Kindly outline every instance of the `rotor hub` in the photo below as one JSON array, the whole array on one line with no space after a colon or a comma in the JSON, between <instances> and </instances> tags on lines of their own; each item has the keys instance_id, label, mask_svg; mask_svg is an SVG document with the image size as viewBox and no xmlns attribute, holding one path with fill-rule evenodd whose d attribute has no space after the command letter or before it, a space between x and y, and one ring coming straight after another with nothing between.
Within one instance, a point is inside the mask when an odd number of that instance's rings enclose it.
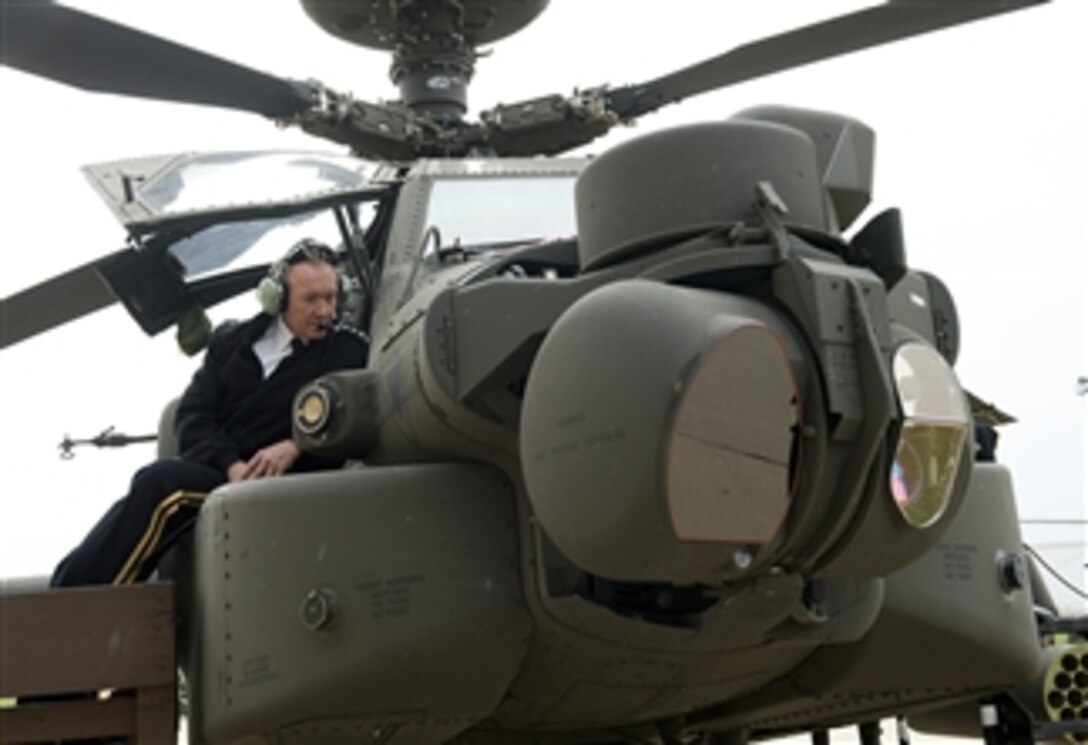
<instances>
[{"instance_id":1,"label":"rotor hub","mask_svg":"<svg viewBox=\"0 0 1088 745\"><path fill-rule=\"evenodd\" d=\"M361 46L393 52L394 58L390 70L390 78L400 89L402 102L414 109L443 118L460 119L467 109L466 90L474 72L477 46L494 42L520 30L536 18L547 7L548 0L394 0L387 2L372 0L300 0L307 14L326 31L342 39Z\"/></svg>"}]
</instances>

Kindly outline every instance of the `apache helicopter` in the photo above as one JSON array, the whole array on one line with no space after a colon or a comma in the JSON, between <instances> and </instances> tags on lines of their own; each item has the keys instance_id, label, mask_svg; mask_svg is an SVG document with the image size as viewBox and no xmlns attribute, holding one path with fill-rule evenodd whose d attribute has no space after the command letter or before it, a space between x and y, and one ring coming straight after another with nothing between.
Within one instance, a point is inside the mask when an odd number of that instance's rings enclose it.
<instances>
[{"instance_id":1,"label":"apache helicopter","mask_svg":"<svg viewBox=\"0 0 1088 745\"><path fill-rule=\"evenodd\" d=\"M235 175L265 156L142 159L98 166L90 174L131 235L133 246L4 300L4 347L119 300L149 334L177 325L181 343L196 351L204 339L203 309L255 286L265 266L220 272L275 226L332 212L355 289L345 315L373 339L368 369L321 378L299 393L295 436L306 448L359 461L341 472L224 487L208 499L193 541L175 556L185 631L180 650L190 688L194 742L746 740L908 713L947 731L964 731L963 707L985 699L1002 714L988 738L1028 738L1047 705L1008 693L1018 686L1061 697L1055 716L1080 720L1081 683L1058 685L1063 665L1088 666L1083 646L1040 646L1036 606L1046 604L1023 555L1009 474L1000 465L972 463L971 411L952 369L959 343L954 301L938 278L909 269L897 212L882 213L846 239L872 190L873 133L861 122L839 115L777 107L751 109L724 121L655 132L589 159L552 157L667 103L805 62L1035 4L895 2L759 42L648 83L499 106L467 122L465 92L480 47L528 25L547 2L302 2L308 14L338 37L395 52L391 75L402 91L397 104L367 104L313 83L282 81L50 2L7 5L0 34L5 64L80 87L253 111L339 142L380 165L365 169L349 159L281 156L274 165L316 180L320 189L303 196L209 209L176 208L192 176L224 165Z\"/></svg>"}]
</instances>

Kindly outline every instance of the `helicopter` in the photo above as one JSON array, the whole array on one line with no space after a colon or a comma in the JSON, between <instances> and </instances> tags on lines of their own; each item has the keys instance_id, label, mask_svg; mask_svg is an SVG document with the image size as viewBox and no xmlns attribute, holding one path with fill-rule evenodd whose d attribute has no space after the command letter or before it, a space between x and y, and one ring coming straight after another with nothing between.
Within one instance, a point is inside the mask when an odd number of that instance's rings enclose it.
<instances>
[{"instance_id":1,"label":"helicopter","mask_svg":"<svg viewBox=\"0 0 1088 745\"><path fill-rule=\"evenodd\" d=\"M465 271L473 268L485 260L500 260L498 256L485 257L485 249L479 249L464 241L459 244L447 244L432 234L433 250L428 254L427 247L423 247L419 255L434 261L436 265L441 266L452 271ZM589 616L583 619L573 620L575 616L568 616L564 622L576 625L590 626L598 621L605 623L613 622L622 624L631 621L641 614L649 617L655 615L644 607L638 606L639 600L637 596L626 600L620 598L601 602L600 598L596 596L591 597L597 603L596 612L604 609L617 616L618 620L609 616L607 621ZM670 719L666 721L659 719L649 719L642 722L633 721L629 730L623 730L624 722L619 725L620 731L625 733L625 736L644 736L646 732L663 730L666 735L675 727L677 736L681 736L688 732L687 727L691 732L712 731L718 731L712 726L708 727L707 722L699 723L694 720L687 722L681 722ZM390 617L398 617L398 608L402 608L405 603L405 598L418 597L419 591L410 587L414 584L411 576L407 575L402 587L395 582L367 587L373 603L378 602L373 599L376 592L380 598L383 605L389 608ZM552 282L577 282L577 276L564 274L570 272L570 263L564 264L561 260L563 256L556 256L554 252L571 251L571 246L569 241L565 247L545 244L531 247L522 247L526 252L531 248L536 252L537 264L552 262L550 268L560 275L545 281ZM659 662L661 658L656 654L648 655L639 660L637 653L634 656L620 660L623 664L634 665L635 669L617 671L616 676L626 681L632 679L643 679L647 676L655 675L650 658L654 658L652 662ZM427 717L418 718L413 714L402 718L405 723L401 723L396 717L392 717L381 726L389 726L378 734L383 737L392 738L400 736L410 736L413 726L426 728L426 724L421 724ZM568 599L585 601L591 596L586 594L590 591L578 585L585 577L573 576L579 573L575 569L569 577L558 576L554 578L562 592L556 596ZM549 552L546 558L540 560L549 571L554 570L555 574L562 575L570 569L565 562L563 554L569 552L576 553L578 549L569 545L566 550L557 546L548 546L546 542L541 550ZM565 732L582 733L573 735L588 738L605 737L601 731L591 729L580 729L568 720L560 720L550 725L546 724L538 731L551 732L555 738L562 739ZM758 727L767 727L766 720L752 719L758 724L751 734L777 731L775 727L782 727L785 731L795 727L803 729L815 724L826 723L826 719L817 718L812 720L796 719L791 720L788 716L781 720L776 720L777 724L764 729ZM508 401L504 404L504 394L500 391L497 398L491 392L485 391L491 398L478 399L475 405L486 408L493 419L502 422L504 405L509 409ZM535 292L546 292L551 290L538 290L547 285L534 285L531 277L509 278L496 274L489 279L494 280L489 287L498 287L518 280L517 290L518 294L527 289L531 289ZM621 706L626 704L615 700L632 692L626 690L627 686L617 682L613 691L607 686L598 694L603 706L609 698L614 696L613 702L606 706ZM692 614L681 613L672 617L672 625L667 619L657 618L643 619L643 623L649 624L648 628L662 631L666 634L677 629L675 623L680 616ZM315 406L319 409L327 405L333 395L342 396L350 395L346 390L337 392L334 388L326 389L318 387L314 392L316 402ZM675 601L688 602L712 602L712 605L721 605L725 606L744 600L735 596L724 595L714 601L708 597L702 599L686 597L678 597ZM738 726L737 730L731 729L734 722L745 722L743 716L744 698L736 707L743 712L730 721L728 711L722 718L725 722L721 731L734 731L749 732L744 726ZM298 732L308 732L311 736L318 731L318 726L327 726L330 732L336 728L348 726L342 721L336 722L330 720L322 724L305 725L311 728L309 730L299 729L296 733L299 738L307 736ZM458 709L447 717L452 722L434 727L444 726L454 728L465 723L466 719L472 716L464 714L468 707ZM632 588L621 586L622 582L609 587L606 581L597 583L608 592L619 591L634 591L645 590L648 588ZM464 736L486 738L490 735L495 736L501 735L502 729L489 730L485 727L482 731L476 732L469 730ZM338 621L339 625L335 628L329 629L329 633L335 633L338 628L341 633L345 630L346 622L350 617L349 608L345 606L342 610L346 615L341 615ZM562 163L549 163L538 166L544 171L552 169L561 176L565 175ZM407 304L417 301L422 302L422 298L418 297L419 293L401 292L398 297L404 298ZM329 595L323 595L319 587L312 601L319 606L323 602L332 603ZM262 668L258 661L251 667L255 680L267 672L267 668ZM418 736L425 738L429 736L445 738L450 730L439 733L433 727L429 734L417 732ZM434 166L436 174L444 168L448 167L452 170L463 166L463 162L454 161L447 166L440 164ZM654 645L655 641L635 640L633 636L630 641L631 646L637 649L639 645ZM580 359L584 354L588 354L592 350L584 350L580 353L571 355L560 355L560 359ZM592 564L602 561L608 561L607 557L603 558L582 557L582 561ZM628 570L613 566L603 574L622 574ZM596 695L590 693L584 696L586 706L592 707ZM527 253L522 256L520 267L524 269L524 265L528 264L534 256ZM773 204L775 194L771 192L764 192L767 204ZM397 344L396 339L403 338L403 333L415 333L410 331L404 331L390 342L390 350ZM407 272L407 279L414 279L411 274L416 265L410 262ZM811 618L808 622L815 626L820 626L819 619ZM583 702L576 701L572 695L569 705L579 705ZM368 518L366 513L360 517L360 524L364 524ZM758 564L760 560L758 555L748 558ZM768 220L773 222L773 210L766 215ZM554 524L550 530L546 525L543 529L545 533L555 530ZM463 340L467 340L469 332L462 332L461 336ZM714 707L700 707L700 710L714 711ZM609 723L609 731L613 731L617 728L613 723ZM440 619L443 614L437 610L433 615ZM835 714L836 717L848 717L852 714ZM565 580L570 582L570 586L560 587ZM549 613L564 613L567 611L556 611L550 608ZM302 422L308 427L316 427L312 421L308 424ZM317 635L325 630L319 629L311 633ZM604 155L597 163L606 163ZM374 319L381 326L380 315ZM258 686L263 685L258 679L253 685ZM733 553L735 559L744 553ZM297 624L297 618L292 616L292 623ZM218 735L214 733L210 738L214 741ZM789 336L784 332L778 331L782 336ZM596 716L591 712L583 716ZM372 369L378 366L373 360ZM705 720L710 722L722 720L709 719ZM428 297L428 302L433 302L433 297ZM636 691L632 694L636 696L642 695ZM687 582L681 582L680 585L688 586ZM315 446L331 447L329 444ZM608 264L608 260L604 260L604 267ZM571 665L575 662L567 657ZM896 705L902 705L902 701L897 701ZM380 195L375 195L375 199L380 199ZM203 715L209 715L209 711L205 711ZM754 119L758 120L758 116L753 114ZM424 265L419 271L427 269ZM493 655L484 655L490 659ZM537 733L536 737L545 737ZM217 716L213 711L210 716ZM372 322L371 327L373 333L374 326ZM607 444L601 440L600 445ZM291 611L297 610L294 606L295 602ZM722 714L720 708L716 713ZM515 416L508 413L504 416ZM645 689L653 686L642 686ZM389 332L388 336L392 336L393 332ZM325 403L321 402L323 395ZM381 463L379 458L375 463ZM404 586L410 588L404 591ZM594 613L592 608L588 613ZM706 730L699 729L707 726ZM474 255L473 251L480 251ZM575 561L575 568L579 562ZM681 629L684 622L680 622ZM649 630L649 634L656 633ZM634 686L637 690L641 686ZM290 732L283 736L290 736ZM375 335L376 340L381 338ZM664 584L673 584L671 581ZM560 518L546 518L550 519L562 519ZM308 594L305 599L310 599ZM418 272L415 278L419 278ZM530 396L529 391L525 395ZM633 584L639 584L636 580ZM226 737L235 736L231 734ZM587 272L586 277L591 273ZM454 715L459 714L460 718ZM556 287L560 285L550 285ZM728 582L724 585L732 584Z\"/></svg>"}]
</instances>

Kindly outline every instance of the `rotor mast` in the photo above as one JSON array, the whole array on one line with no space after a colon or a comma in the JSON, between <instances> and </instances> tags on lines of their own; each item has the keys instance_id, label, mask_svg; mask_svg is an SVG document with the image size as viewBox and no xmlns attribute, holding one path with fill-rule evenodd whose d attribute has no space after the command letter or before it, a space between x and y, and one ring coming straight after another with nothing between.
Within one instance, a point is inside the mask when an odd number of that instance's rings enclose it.
<instances>
[{"instance_id":1,"label":"rotor mast","mask_svg":"<svg viewBox=\"0 0 1088 745\"><path fill-rule=\"evenodd\" d=\"M433 118L460 121L467 110L467 86L473 76L476 56L475 50L465 41L463 7L453 0L425 3L416 0L397 5L397 41L389 74L392 81L400 90L401 101L418 113L430 114Z\"/></svg>"}]
</instances>

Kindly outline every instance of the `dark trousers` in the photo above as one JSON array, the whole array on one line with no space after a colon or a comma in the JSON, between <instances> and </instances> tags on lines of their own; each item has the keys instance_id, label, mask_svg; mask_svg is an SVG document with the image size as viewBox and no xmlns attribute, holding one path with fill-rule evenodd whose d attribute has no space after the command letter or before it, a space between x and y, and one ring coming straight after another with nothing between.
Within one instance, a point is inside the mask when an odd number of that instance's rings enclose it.
<instances>
[{"instance_id":1,"label":"dark trousers","mask_svg":"<svg viewBox=\"0 0 1088 745\"><path fill-rule=\"evenodd\" d=\"M114 583L122 584L146 579L154 570L161 555L193 523L206 494L226 481L225 474L217 469L177 459L164 459L145 466L134 475L129 492L109 509L80 544L59 563L51 580L51 585L57 587Z\"/></svg>"}]
</instances>

